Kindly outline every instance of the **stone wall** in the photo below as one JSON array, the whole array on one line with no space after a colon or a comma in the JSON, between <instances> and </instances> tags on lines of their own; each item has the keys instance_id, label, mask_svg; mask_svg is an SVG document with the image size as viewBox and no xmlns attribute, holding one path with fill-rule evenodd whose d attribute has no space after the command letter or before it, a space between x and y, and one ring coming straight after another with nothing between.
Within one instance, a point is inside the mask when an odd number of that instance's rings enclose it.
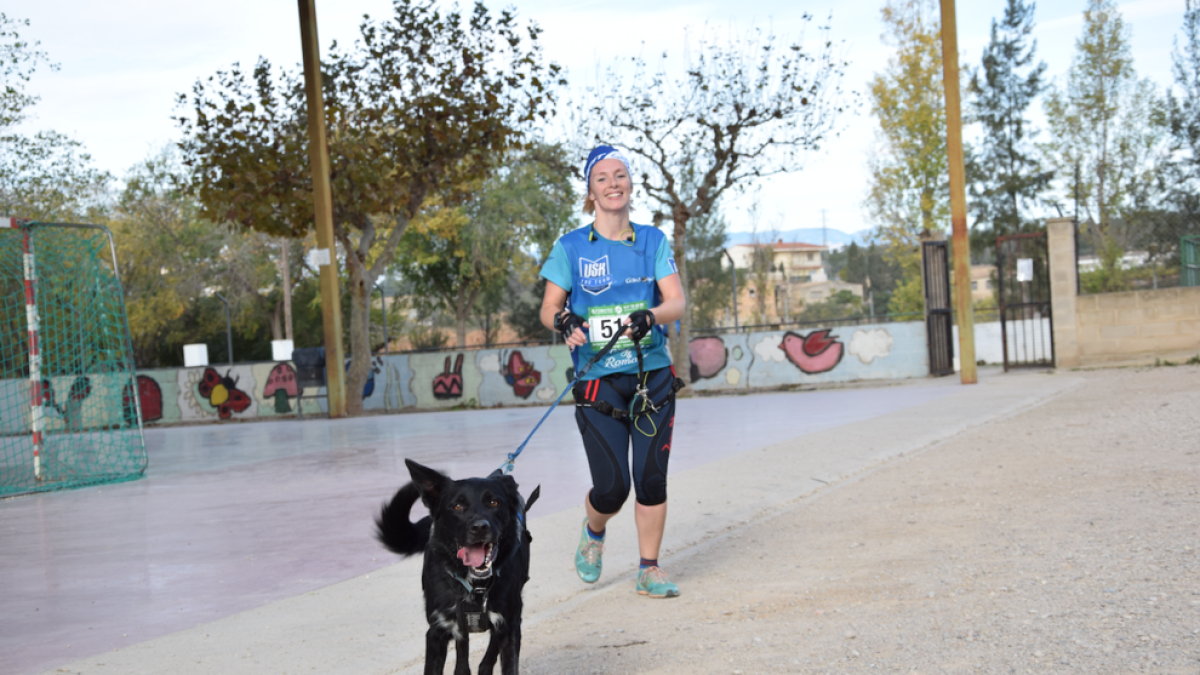
<instances>
[{"instance_id":1,"label":"stone wall","mask_svg":"<svg viewBox=\"0 0 1200 675\"><path fill-rule=\"evenodd\" d=\"M1119 360L1132 356L1162 354L1191 350L1200 351L1200 287L1164 289L1079 296L1076 300L1079 357L1082 364Z\"/></svg>"},{"instance_id":2,"label":"stone wall","mask_svg":"<svg viewBox=\"0 0 1200 675\"><path fill-rule=\"evenodd\" d=\"M1071 219L1051 219L1048 223L1053 321L1057 367L1070 367L1143 358L1192 350L1200 351L1200 288L1188 287L1078 296L1073 225Z\"/></svg>"}]
</instances>

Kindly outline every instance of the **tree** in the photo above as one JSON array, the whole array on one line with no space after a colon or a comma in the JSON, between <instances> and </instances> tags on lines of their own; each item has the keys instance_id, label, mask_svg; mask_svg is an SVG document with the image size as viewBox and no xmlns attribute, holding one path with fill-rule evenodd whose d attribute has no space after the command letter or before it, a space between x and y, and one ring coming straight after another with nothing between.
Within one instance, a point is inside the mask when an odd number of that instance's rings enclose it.
<instances>
[{"instance_id":1,"label":"tree","mask_svg":"<svg viewBox=\"0 0 1200 675\"><path fill-rule=\"evenodd\" d=\"M755 30L739 40L727 43L713 30L688 57L682 78L668 76L666 52L653 73L642 56L631 57L632 72L627 74L617 67L607 68L602 85L592 89L583 107L586 118L574 126L587 132L582 138L618 144L628 150L635 165L644 164L639 187L660 210L655 224L668 217L673 225L673 247L686 299L691 287L687 263L689 221L711 213L724 193L744 188L763 177L799 170L806 152L817 149L836 131L838 117L846 108L846 98L840 85L846 65L833 42L824 36L815 49L805 48L802 35L788 44L773 34ZM685 314L678 332L672 328L674 362L687 364L691 317Z\"/></svg>"},{"instance_id":2,"label":"tree","mask_svg":"<svg viewBox=\"0 0 1200 675\"><path fill-rule=\"evenodd\" d=\"M272 260L276 245L264 234L207 221L200 216L200 208L193 196L180 189L182 168L173 149L168 147L135 165L125 176L124 187L114 202L108 222L114 233L137 364L144 366L174 365L178 360L182 345L212 334L222 346L226 339L223 308L214 297L219 292L230 302L234 328L243 340L234 357L243 360L270 355L265 346L248 352L245 346L282 338L280 271ZM292 278L301 278L301 268L296 267Z\"/></svg>"},{"instance_id":3,"label":"tree","mask_svg":"<svg viewBox=\"0 0 1200 675\"><path fill-rule=\"evenodd\" d=\"M429 304L455 315L456 346L466 346L466 327L473 313L481 309L486 316L499 311L511 274L522 275L530 284L537 275L529 250L549 251L555 240L575 222L570 210L573 195L569 178L554 167L565 165L560 147L533 146L528 150L509 153L507 162L475 187L459 206L432 208L413 221L403 239L396 267L414 285L415 293Z\"/></svg>"},{"instance_id":4,"label":"tree","mask_svg":"<svg viewBox=\"0 0 1200 675\"><path fill-rule=\"evenodd\" d=\"M45 221L95 220L101 217L110 176L92 167L90 157L79 142L57 132L45 130L29 135L19 132L18 127L30 118L32 107L40 100L26 91L26 86L41 65L57 71L58 66L49 62L47 53L37 50L39 43L26 41L20 34L30 21L14 19L0 12L0 169L0 212Z\"/></svg>"},{"instance_id":5,"label":"tree","mask_svg":"<svg viewBox=\"0 0 1200 675\"><path fill-rule=\"evenodd\" d=\"M690 288L688 309L694 326L705 327L718 326L724 312L732 312L732 281L729 270L723 268L725 250L728 244L725 218L718 209L695 219L690 223L689 243L687 255Z\"/></svg>"},{"instance_id":6,"label":"tree","mask_svg":"<svg viewBox=\"0 0 1200 675\"><path fill-rule=\"evenodd\" d=\"M170 154L160 153L134 166L126 177L125 187L118 195L110 224L118 251L119 270L125 294L127 312L136 364L142 367L160 366L163 343L183 344L192 340L175 341L176 332L190 322L182 320L197 299L203 297L212 275L211 264L218 256L223 243L222 232L196 218L196 204L175 188Z\"/></svg>"},{"instance_id":7,"label":"tree","mask_svg":"<svg viewBox=\"0 0 1200 675\"><path fill-rule=\"evenodd\" d=\"M1167 121L1171 142L1172 161L1164 173L1164 190L1175 207L1189 216L1200 215L1200 4L1195 0L1186 0L1183 29L1184 41L1182 48L1176 40L1172 55L1173 64L1174 88L1167 92Z\"/></svg>"},{"instance_id":8,"label":"tree","mask_svg":"<svg viewBox=\"0 0 1200 675\"><path fill-rule=\"evenodd\" d=\"M994 259L994 237L1031 230L1038 223L1029 215L1032 208L1040 204L1053 176L1052 172L1043 170L1037 150L1032 141L1036 135L1027 118L1029 107L1046 87L1043 77L1047 65L1043 62L1035 62L1036 41L1028 42L1033 29L1034 3L1020 0L1008 0L1002 21L992 20L990 42L984 49L980 67L971 71L968 89L971 99L971 120L982 125L983 135L970 159L971 193L970 206L975 216L971 243L974 256Z\"/></svg>"},{"instance_id":9,"label":"tree","mask_svg":"<svg viewBox=\"0 0 1200 675\"><path fill-rule=\"evenodd\" d=\"M752 235L751 242L753 249L750 255L750 262L747 275L751 289L750 294L755 300L751 314L751 324L758 324L767 323L768 315L766 307L767 298L772 289L771 275L775 272L774 259L774 240L771 235L773 231L767 237L767 242L760 242L757 231Z\"/></svg>"},{"instance_id":10,"label":"tree","mask_svg":"<svg viewBox=\"0 0 1200 675\"><path fill-rule=\"evenodd\" d=\"M874 244L861 248L853 241L846 250L846 264L839 275L841 279L850 283L862 284L866 306L875 314L887 314L891 295L902 277L902 270L895 260Z\"/></svg>"},{"instance_id":11,"label":"tree","mask_svg":"<svg viewBox=\"0 0 1200 675\"><path fill-rule=\"evenodd\" d=\"M821 302L807 304L797 319L802 322L813 322L847 318L857 318L863 316L863 300L849 290L839 290L826 300Z\"/></svg>"},{"instance_id":12,"label":"tree","mask_svg":"<svg viewBox=\"0 0 1200 675\"><path fill-rule=\"evenodd\" d=\"M509 279L505 321L522 341L536 341L555 339L556 333L547 330L540 320L540 309L546 286L546 280L539 277L531 286L515 275Z\"/></svg>"},{"instance_id":13,"label":"tree","mask_svg":"<svg viewBox=\"0 0 1200 675\"><path fill-rule=\"evenodd\" d=\"M1076 51L1065 89L1050 88L1045 107L1052 138L1043 147L1061 176L1072 175L1075 165L1081 166L1080 207L1089 223L1081 223L1081 231L1090 236L1096 250L1128 250L1139 234L1117 222L1120 211L1137 193L1151 188L1155 182L1155 167L1163 161L1163 127L1156 120L1158 101L1152 81L1137 79L1129 46L1130 31L1112 0L1090 0L1084 14L1084 32L1076 41ZM1067 185L1064 196L1070 199L1073 186ZM1119 253L1110 259L1121 259Z\"/></svg>"},{"instance_id":14,"label":"tree","mask_svg":"<svg viewBox=\"0 0 1200 675\"><path fill-rule=\"evenodd\" d=\"M467 18L454 11L443 13L429 0L395 0L393 17L383 23L364 18L355 47L344 53L335 44L322 65L326 107L335 235L349 279L351 362L346 381L348 415L361 413L361 391L369 373L371 352L364 314L367 296L392 259L409 223L431 203L453 208L494 167L493 160L520 141L523 126L546 115L554 100L542 79L560 82L557 65L542 66L538 27L522 28L509 10L494 18L480 2ZM312 229L312 192L307 155L306 108L300 72L275 70L261 59L250 79L237 67L195 84L190 100L181 95L179 123L186 139L181 144L204 215L218 222L231 222L276 236L300 236Z\"/></svg>"},{"instance_id":15,"label":"tree","mask_svg":"<svg viewBox=\"0 0 1200 675\"><path fill-rule=\"evenodd\" d=\"M904 279L898 288L920 286L919 241L923 235L946 227L949 222L949 182L939 16L937 4L929 0L890 0L881 12L887 29L882 40L896 49L884 72L875 76L870 85L872 113L879 121L875 149L869 160L871 175L866 207L877 225L874 237L887 246L904 271ZM893 295L889 310L894 313L921 311L923 302L914 308L911 293Z\"/></svg>"}]
</instances>

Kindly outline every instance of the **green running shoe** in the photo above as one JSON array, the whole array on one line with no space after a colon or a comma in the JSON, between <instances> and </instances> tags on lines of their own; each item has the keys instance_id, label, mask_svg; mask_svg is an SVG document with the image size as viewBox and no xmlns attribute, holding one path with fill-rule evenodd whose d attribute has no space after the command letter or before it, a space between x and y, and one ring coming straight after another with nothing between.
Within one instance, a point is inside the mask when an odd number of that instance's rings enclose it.
<instances>
[{"instance_id":1,"label":"green running shoe","mask_svg":"<svg viewBox=\"0 0 1200 675\"><path fill-rule=\"evenodd\" d=\"M636 588L639 595L647 595L653 598L666 598L679 596L680 592L675 584L667 580L664 572L659 567L655 566L640 570Z\"/></svg>"},{"instance_id":2,"label":"green running shoe","mask_svg":"<svg viewBox=\"0 0 1200 675\"><path fill-rule=\"evenodd\" d=\"M587 530L588 519L584 518L580 542L575 555L575 567L578 575L585 583L595 583L600 576L602 569L603 536L599 541L590 536Z\"/></svg>"}]
</instances>

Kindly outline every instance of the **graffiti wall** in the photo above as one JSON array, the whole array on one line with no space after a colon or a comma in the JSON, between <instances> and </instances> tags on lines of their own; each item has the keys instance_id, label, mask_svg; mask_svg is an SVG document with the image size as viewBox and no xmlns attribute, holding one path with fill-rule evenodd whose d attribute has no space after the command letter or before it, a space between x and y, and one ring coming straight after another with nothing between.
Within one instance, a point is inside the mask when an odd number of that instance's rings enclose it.
<instances>
[{"instance_id":1,"label":"graffiti wall","mask_svg":"<svg viewBox=\"0 0 1200 675\"><path fill-rule=\"evenodd\" d=\"M690 345L692 386L699 391L739 390L879 379L900 379L928 376L928 360L924 323L912 322L798 331L756 333L695 338Z\"/></svg>"},{"instance_id":2,"label":"graffiti wall","mask_svg":"<svg viewBox=\"0 0 1200 675\"><path fill-rule=\"evenodd\" d=\"M746 390L865 380L923 377L928 374L925 328L921 321L827 329L742 334L693 338L690 347L692 385L699 391ZM573 364L565 345L376 356L363 392L365 408L370 411L432 410L465 407L545 405L559 398L573 373ZM111 397L109 415L128 420L136 403L146 424L212 422L324 413L326 406L323 386L304 385L290 361L141 371L136 382L125 382L121 397ZM86 400L97 381L77 376L56 379L45 388L54 392L53 408L65 419ZM27 399L27 381L0 381L0 397L7 391L13 399ZM12 415L0 415L0 426L15 433L28 421L16 406Z\"/></svg>"}]
</instances>

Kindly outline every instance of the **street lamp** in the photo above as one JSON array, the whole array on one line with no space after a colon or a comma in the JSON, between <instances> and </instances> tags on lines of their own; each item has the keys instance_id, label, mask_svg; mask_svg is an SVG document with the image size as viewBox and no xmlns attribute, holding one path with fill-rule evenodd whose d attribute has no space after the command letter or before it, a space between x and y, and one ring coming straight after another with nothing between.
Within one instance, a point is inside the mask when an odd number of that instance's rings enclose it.
<instances>
[{"instance_id":1,"label":"street lamp","mask_svg":"<svg viewBox=\"0 0 1200 675\"><path fill-rule=\"evenodd\" d=\"M214 291L213 295L219 299L225 306L225 310L227 329L227 348L228 364L232 366L233 362L230 311L230 306L228 300L220 293Z\"/></svg>"},{"instance_id":2,"label":"street lamp","mask_svg":"<svg viewBox=\"0 0 1200 675\"><path fill-rule=\"evenodd\" d=\"M381 293L382 322L384 343L384 349L385 355L389 353L388 326L387 319L386 294L384 288L377 283L376 282L375 287ZM369 302L368 304L368 315L369 313Z\"/></svg>"}]
</instances>

